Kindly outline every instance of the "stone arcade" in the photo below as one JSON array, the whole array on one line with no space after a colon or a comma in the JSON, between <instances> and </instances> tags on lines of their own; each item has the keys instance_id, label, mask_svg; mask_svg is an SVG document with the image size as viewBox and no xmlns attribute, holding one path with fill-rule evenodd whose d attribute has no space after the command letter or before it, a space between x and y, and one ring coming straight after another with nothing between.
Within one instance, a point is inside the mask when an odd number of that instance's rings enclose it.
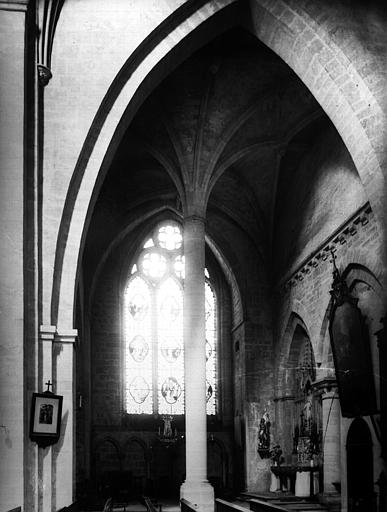
<instances>
[{"instance_id":1,"label":"stone arcade","mask_svg":"<svg viewBox=\"0 0 387 512\"><path fill-rule=\"evenodd\" d=\"M386 512L387 508L386 453L386 336L383 321L386 315L387 257L387 11L384 1L347 0L0 0L1 129L0 136L1 251L0 336L0 511L49 512L65 509L82 510L93 502L99 511L108 497L117 502L143 497L185 499L196 511L214 511L215 499L256 498L268 503L283 496L317 501L325 510ZM59 413L55 395L64 398Z\"/></svg>"}]
</instances>

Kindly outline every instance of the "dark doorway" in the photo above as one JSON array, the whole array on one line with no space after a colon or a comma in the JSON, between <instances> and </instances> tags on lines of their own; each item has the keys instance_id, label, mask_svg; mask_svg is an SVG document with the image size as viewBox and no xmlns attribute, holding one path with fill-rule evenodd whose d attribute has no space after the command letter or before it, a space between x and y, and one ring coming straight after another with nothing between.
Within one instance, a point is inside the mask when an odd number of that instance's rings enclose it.
<instances>
[{"instance_id":1,"label":"dark doorway","mask_svg":"<svg viewBox=\"0 0 387 512\"><path fill-rule=\"evenodd\" d=\"M353 421L350 427L347 438L347 471L348 493L348 512L371 512L375 511L374 499L373 476L373 462L372 441L370 432L366 422L362 419L358 418Z\"/></svg>"}]
</instances>

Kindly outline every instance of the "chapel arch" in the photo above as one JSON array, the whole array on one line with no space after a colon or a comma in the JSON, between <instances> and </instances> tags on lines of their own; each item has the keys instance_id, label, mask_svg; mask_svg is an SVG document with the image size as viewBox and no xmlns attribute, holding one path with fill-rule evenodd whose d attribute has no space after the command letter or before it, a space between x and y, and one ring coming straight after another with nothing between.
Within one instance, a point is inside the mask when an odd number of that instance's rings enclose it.
<instances>
[{"instance_id":1,"label":"chapel arch","mask_svg":"<svg viewBox=\"0 0 387 512\"><path fill-rule=\"evenodd\" d=\"M137 496L142 496L145 490L149 473L147 451L149 450L143 440L132 436L125 444L124 449L122 467L123 472L122 476L126 481L128 487L133 494Z\"/></svg>"},{"instance_id":2,"label":"chapel arch","mask_svg":"<svg viewBox=\"0 0 387 512\"><path fill-rule=\"evenodd\" d=\"M98 493L106 498L110 497L115 487L117 476L120 475L122 468L122 457L120 445L117 440L109 436L97 441L93 450L93 471Z\"/></svg>"},{"instance_id":3,"label":"chapel arch","mask_svg":"<svg viewBox=\"0 0 387 512\"><path fill-rule=\"evenodd\" d=\"M295 463L304 464L309 463L308 456L309 444L313 446L313 450L319 450L318 441L321 419L321 406L319 398L314 389L314 384L316 377L316 366L313 347L305 325L299 316L292 313L285 331L283 342L285 346L280 363L278 378L280 387L277 396L277 420L276 437L283 451L286 463L290 464Z\"/></svg>"},{"instance_id":4,"label":"chapel arch","mask_svg":"<svg viewBox=\"0 0 387 512\"><path fill-rule=\"evenodd\" d=\"M57 241L52 290L51 313L51 323L68 327L73 324L73 314L69 310L69 304L74 304L74 288L77 282L78 267L91 214L100 188L122 137L137 111L151 91L180 63L197 49L239 21L239 8L235 0L229 0L226 5L204 6L197 10L183 6L174 13L146 39L140 44L135 53L129 57L109 88L95 116L76 164L65 203ZM141 62L160 46L165 54L165 58L156 55L151 73ZM142 74L143 81L132 97L130 79L134 72ZM177 26L180 28L178 41L169 39L169 35ZM78 193L81 187L85 191L81 198ZM182 195L181 202L186 199Z\"/></svg>"},{"instance_id":5,"label":"chapel arch","mask_svg":"<svg viewBox=\"0 0 387 512\"><path fill-rule=\"evenodd\" d=\"M210 435L207 442L208 457L207 455L208 478L214 488L215 496L219 496L224 490L228 488L228 479L229 463L227 450L223 442L219 439Z\"/></svg>"},{"instance_id":6,"label":"chapel arch","mask_svg":"<svg viewBox=\"0 0 387 512\"><path fill-rule=\"evenodd\" d=\"M305 339L309 339L308 330L302 318L296 313L291 313L280 343L280 348L279 363L277 369L278 374L277 381L277 395L282 396L292 395L294 384L294 370L297 366L299 354L305 340Z\"/></svg>"}]
</instances>

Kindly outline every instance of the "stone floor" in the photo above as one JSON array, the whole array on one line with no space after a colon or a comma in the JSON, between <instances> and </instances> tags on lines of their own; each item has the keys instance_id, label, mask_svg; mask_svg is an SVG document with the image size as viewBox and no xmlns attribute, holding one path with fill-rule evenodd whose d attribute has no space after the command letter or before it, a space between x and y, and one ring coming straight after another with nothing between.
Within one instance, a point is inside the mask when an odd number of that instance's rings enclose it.
<instances>
[{"instance_id":1,"label":"stone floor","mask_svg":"<svg viewBox=\"0 0 387 512\"><path fill-rule=\"evenodd\" d=\"M113 512L146 512L146 508L144 504L136 500L126 502L115 502L113 506ZM161 504L161 512L180 512L179 502L172 500L163 499L158 501L159 504ZM102 512L102 508L98 510L88 511L89 512Z\"/></svg>"}]
</instances>

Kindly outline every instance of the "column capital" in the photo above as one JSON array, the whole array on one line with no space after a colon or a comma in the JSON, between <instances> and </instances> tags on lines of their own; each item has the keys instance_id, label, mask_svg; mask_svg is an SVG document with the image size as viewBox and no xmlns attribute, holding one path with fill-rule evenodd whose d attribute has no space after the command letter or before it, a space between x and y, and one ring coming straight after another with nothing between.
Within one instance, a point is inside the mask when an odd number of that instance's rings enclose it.
<instances>
[{"instance_id":1,"label":"column capital","mask_svg":"<svg viewBox=\"0 0 387 512\"><path fill-rule=\"evenodd\" d=\"M339 398L338 394L338 390L336 378L328 377L327 378L316 381L313 383L313 387L320 393L323 400L331 398Z\"/></svg>"},{"instance_id":2,"label":"column capital","mask_svg":"<svg viewBox=\"0 0 387 512\"><path fill-rule=\"evenodd\" d=\"M195 222L205 224L205 217L198 214L190 214L192 215L188 215L184 216L183 222Z\"/></svg>"},{"instance_id":3,"label":"column capital","mask_svg":"<svg viewBox=\"0 0 387 512\"><path fill-rule=\"evenodd\" d=\"M205 218L206 208L206 190L202 185L198 184L191 184L186 191L183 210L184 214L184 217L188 218L192 216L193 217Z\"/></svg>"},{"instance_id":4,"label":"column capital","mask_svg":"<svg viewBox=\"0 0 387 512\"><path fill-rule=\"evenodd\" d=\"M71 329L67 331L56 332L55 335L54 339L54 343L60 343L75 344L76 341L78 336L78 330L76 329Z\"/></svg>"}]
</instances>

